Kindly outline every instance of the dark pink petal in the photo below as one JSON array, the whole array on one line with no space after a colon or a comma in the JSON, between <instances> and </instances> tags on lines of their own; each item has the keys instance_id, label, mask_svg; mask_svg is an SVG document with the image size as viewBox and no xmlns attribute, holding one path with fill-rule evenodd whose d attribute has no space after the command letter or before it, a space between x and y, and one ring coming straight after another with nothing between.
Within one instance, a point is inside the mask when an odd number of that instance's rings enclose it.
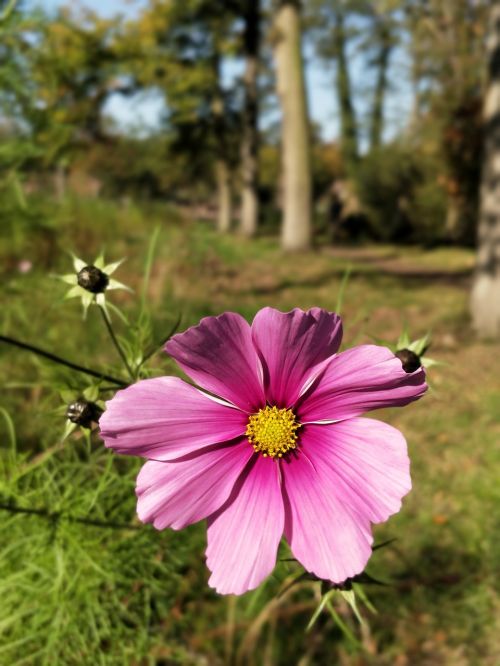
<instances>
[{"instance_id":1,"label":"dark pink petal","mask_svg":"<svg viewBox=\"0 0 500 666\"><path fill-rule=\"evenodd\" d=\"M282 468L286 514L285 525L285 535L289 543L293 554L306 570L323 579L338 583L363 571L370 556L372 539L370 526L367 517L356 513L344 500L342 489L336 486L334 482L305 454L302 446L297 458L281 462ZM308 439L306 428L301 437L301 443ZM308 443L307 449L313 449L313 440Z\"/></svg>"},{"instance_id":2,"label":"dark pink petal","mask_svg":"<svg viewBox=\"0 0 500 666\"><path fill-rule=\"evenodd\" d=\"M336 494L342 504L348 507L365 521L376 523L382 522L400 510L402 497L411 490L410 465L405 438L397 429L383 422L366 418L354 418L337 423L325 425L308 425L304 427L300 450L305 454L315 467L322 484L329 485L336 489Z\"/></svg>"},{"instance_id":3,"label":"dark pink petal","mask_svg":"<svg viewBox=\"0 0 500 666\"><path fill-rule=\"evenodd\" d=\"M258 586L271 572L275 565L278 546L283 532L284 520L284 511L277 461L259 456L255 457L252 467L241 478L227 503L208 519L208 531L207 564L212 573L209 584L222 594L241 594Z\"/></svg>"},{"instance_id":4,"label":"dark pink petal","mask_svg":"<svg viewBox=\"0 0 500 666\"><path fill-rule=\"evenodd\" d=\"M349 418L377 408L402 406L421 397L426 390L425 373L422 368L409 374L404 371L400 360L387 348L374 345L361 345L338 354L326 366L315 383L308 392L298 410L299 417L302 422L331 421Z\"/></svg>"},{"instance_id":5,"label":"dark pink petal","mask_svg":"<svg viewBox=\"0 0 500 666\"><path fill-rule=\"evenodd\" d=\"M158 460L167 460L186 455L203 447L231 440L244 434L247 422L247 416L238 409L219 402L178 378L172 377L161 377L141 381L117 393L107 404L107 408L100 420L100 431L106 445L122 454L137 455Z\"/></svg>"},{"instance_id":6,"label":"dark pink petal","mask_svg":"<svg viewBox=\"0 0 500 666\"><path fill-rule=\"evenodd\" d=\"M193 326L183 333L174 336L166 345L165 349L177 362L186 373L203 388L220 396L249 412L256 411L265 404L262 382L262 368L252 342L250 325L237 313L225 313L217 317L205 317L197 326Z\"/></svg>"},{"instance_id":7,"label":"dark pink petal","mask_svg":"<svg viewBox=\"0 0 500 666\"><path fill-rule=\"evenodd\" d=\"M158 529L169 527L179 529L205 518L222 506L229 496L239 475L254 452L248 441L243 440L238 444L210 449L198 454L169 462L149 461L144 464L137 478L136 492L138 497L137 512L140 520L146 523L151 522Z\"/></svg>"},{"instance_id":8,"label":"dark pink petal","mask_svg":"<svg viewBox=\"0 0 500 666\"><path fill-rule=\"evenodd\" d=\"M281 407L291 407L314 372L315 367L338 350L342 337L342 325L339 316L319 308L313 308L305 312L297 308L287 313L270 308L264 308L257 313L252 324L252 336L263 362L266 386L266 398L269 403Z\"/></svg>"}]
</instances>

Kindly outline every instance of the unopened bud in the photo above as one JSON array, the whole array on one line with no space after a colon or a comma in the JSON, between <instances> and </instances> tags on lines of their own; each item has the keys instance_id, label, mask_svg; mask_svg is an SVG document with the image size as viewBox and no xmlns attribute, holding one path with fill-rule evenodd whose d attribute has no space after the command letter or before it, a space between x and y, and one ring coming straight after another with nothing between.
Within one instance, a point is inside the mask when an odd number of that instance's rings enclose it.
<instances>
[{"instance_id":1,"label":"unopened bud","mask_svg":"<svg viewBox=\"0 0 500 666\"><path fill-rule=\"evenodd\" d=\"M401 360L403 369L407 373L411 373L415 371L421 367L421 361L418 355L412 351L408 349L404 349L396 351L395 356Z\"/></svg>"},{"instance_id":2,"label":"unopened bud","mask_svg":"<svg viewBox=\"0 0 500 666\"><path fill-rule=\"evenodd\" d=\"M86 428L90 428L92 422L97 422L101 416L102 410L96 403L88 401L83 398L81 398L68 405L66 413L67 418L73 423Z\"/></svg>"},{"instance_id":3,"label":"unopened bud","mask_svg":"<svg viewBox=\"0 0 500 666\"><path fill-rule=\"evenodd\" d=\"M94 265L89 265L82 268L77 275L77 281L79 286L92 293L96 294L104 292L108 285L109 281L108 275Z\"/></svg>"}]
</instances>

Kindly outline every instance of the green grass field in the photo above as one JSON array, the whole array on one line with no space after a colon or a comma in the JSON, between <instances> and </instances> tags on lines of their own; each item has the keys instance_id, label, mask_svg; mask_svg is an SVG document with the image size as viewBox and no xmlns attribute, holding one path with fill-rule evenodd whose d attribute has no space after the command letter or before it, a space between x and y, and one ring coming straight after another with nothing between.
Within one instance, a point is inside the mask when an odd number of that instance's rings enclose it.
<instances>
[{"instance_id":1,"label":"green grass field","mask_svg":"<svg viewBox=\"0 0 500 666\"><path fill-rule=\"evenodd\" d=\"M408 439L414 486L399 515L375 529L376 541L397 540L374 554L367 571L388 584L363 588L377 612L362 609L366 624L359 626L345 603L336 602L337 613L354 637L350 641L325 612L308 634L304 630L319 600L318 584L301 582L277 599L277 590L299 570L285 562L261 589L239 598L220 598L208 589L204 560L205 528L200 524L179 532L158 532L134 519L134 478L140 462L116 457L103 448L97 436L88 441L78 433L61 444L64 419L55 412L60 405L55 386L80 391L86 380L28 354L1 344L0 451L0 504L27 508L50 508L51 517L0 511L0 664L251 664L257 666L300 664L493 665L500 663L500 480L500 385L498 381L498 344L477 342L470 329L467 312L473 255L466 250L405 248L389 246L357 248L322 247L300 255L283 255L271 235L252 241L216 235L209 224L184 220L176 211L157 206L146 209L103 201L70 201L38 223L24 221L1 238L2 292L0 334L16 336L84 364L118 372L119 361L94 310L83 323L77 301L64 301L65 286L52 276L72 270L68 250L90 261L103 247L109 260L128 257L115 276L135 289L135 295L114 291L110 298L135 322L148 246L157 224L161 230L147 292L153 339L160 340L181 312L181 330L205 316L232 309L250 319L261 306L335 308L346 269L352 271L343 295L345 346L373 341L395 342L405 324L414 338L432 331L430 356L441 363L428 372L432 390L419 402L404 409L379 412L377 416L402 429ZM175 372L174 364L160 353L153 357L150 370L157 375ZM89 517L133 526L106 529L73 520ZM22 259L33 261L33 269L24 275L16 268ZM117 331L125 337L125 327L116 319Z\"/></svg>"}]
</instances>

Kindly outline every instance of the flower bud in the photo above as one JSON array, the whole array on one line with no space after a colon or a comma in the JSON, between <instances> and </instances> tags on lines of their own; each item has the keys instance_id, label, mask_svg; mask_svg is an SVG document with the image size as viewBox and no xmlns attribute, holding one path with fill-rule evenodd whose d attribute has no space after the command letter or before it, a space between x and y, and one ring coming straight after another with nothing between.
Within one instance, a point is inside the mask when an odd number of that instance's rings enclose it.
<instances>
[{"instance_id":1,"label":"flower bud","mask_svg":"<svg viewBox=\"0 0 500 666\"><path fill-rule=\"evenodd\" d=\"M77 273L77 281L79 286L88 291L95 294L103 293L109 284L109 278L107 274L95 266L91 265L86 265Z\"/></svg>"},{"instance_id":2,"label":"flower bud","mask_svg":"<svg viewBox=\"0 0 500 666\"><path fill-rule=\"evenodd\" d=\"M401 349L396 352L395 356L401 360L403 369L407 373L411 373L415 371L421 367L421 362L419 356L412 351L408 349Z\"/></svg>"},{"instance_id":3,"label":"flower bud","mask_svg":"<svg viewBox=\"0 0 500 666\"><path fill-rule=\"evenodd\" d=\"M86 428L90 428L92 422L97 422L102 413L101 408L96 403L88 401L84 398L80 398L67 406L66 417L73 423Z\"/></svg>"}]
</instances>

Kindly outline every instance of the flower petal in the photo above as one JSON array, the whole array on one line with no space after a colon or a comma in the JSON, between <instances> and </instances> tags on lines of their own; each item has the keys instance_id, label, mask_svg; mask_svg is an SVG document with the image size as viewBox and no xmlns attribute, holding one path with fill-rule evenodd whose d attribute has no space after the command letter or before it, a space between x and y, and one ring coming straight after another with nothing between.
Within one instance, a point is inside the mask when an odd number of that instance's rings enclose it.
<instances>
[{"instance_id":1,"label":"flower petal","mask_svg":"<svg viewBox=\"0 0 500 666\"><path fill-rule=\"evenodd\" d=\"M363 571L371 554L372 537L369 522L366 517L359 515L343 502L342 492L326 474L305 454L304 443L309 438L305 429L301 437L302 446L297 458L292 458L281 463L283 478L286 516L285 523L285 535L289 543L293 554L306 570L323 579L338 583ZM305 448L310 451L314 446L314 441L310 440Z\"/></svg>"},{"instance_id":2,"label":"flower petal","mask_svg":"<svg viewBox=\"0 0 500 666\"><path fill-rule=\"evenodd\" d=\"M262 370L257 354L252 344L250 327L243 317L235 313L225 313L217 317L206 317L197 325L180 334L176 335L167 342L165 349L177 362L186 373L202 387L232 402L239 407L249 412L254 411L263 406L265 402L261 378Z\"/></svg>"},{"instance_id":3,"label":"flower petal","mask_svg":"<svg viewBox=\"0 0 500 666\"><path fill-rule=\"evenodd\" d=\"M421 368L412 373L407 373L403 370L401 362L388 348L374 345L362 345L340 353L331 360L308 392L297 411L302 422L331 421L346 419L377 408L402 406L421 397L426 392L425 371Z\"/></svg>"},{"instance_id":4,"label":"flower petal","mask_svg":"<svg viewBox=\"0 0 500 666\"><path fill-rule=\"evenodd\" d=\"M284 509L280 486L279 469L277 462L259 455L254 458L252 467L243 474L227 503L208 519L208 529L207 566L213 572L208 583L222 594L241 594L258 586L271 572L275 565L278 546L283 532L284 520Z\"/></svg>"},{"instance_id":5,"label":"flower petal","mask_svg":"<svg viewBox=\"0 0 500 666\"><path fill-rule=\"evenodd\" d=\"M342 503L352 509L356 514L373 523L383 522L400 510L402 497L411 490L410 465L405 438L397 429L383 422L366 418L354 418L337 423L325 425L308 425L304 427L304 435L301 439L301 449L316 468L322 483L328 483L337 489L337 495Z\"/></svg>"},{"instance_id":6,"label":"flower petal","mask_svg":"<svg viewBox=\"0 0 500 666\"><path fill-rule=\"evenodd\" d=\"M319 308L313 308L305 312L299 309L284 313L271 308L264 308L257 313L252 324L252 337L263 361L266 384L266 397L269 403L281 407L291 407L299 395L305 383L310 379L315 367L338 350L342 337L342 324L339 316Z\"/></svg>"},{"instance_id":7,"label":"flower petal","mask_svg":"<svg viewBox=\"0 0 500 666\"><path fill-rule=\"evenodd\" d=\"M138 455L165 461L194 452L203 447L227 441L245 434L247 418L242 411L214 399L178 378L172 377L161 377L141 381L123 390L117 392L111 401L107 402L107 408L100 420L100 431L106 445L121 454Z\"/></svg>"},{"instance_id":8,"label":"flower petal","mask_svg":"<svg viewBox=\"0 0 500 666\"><path fill-rule=\"evenodd\" d=\"M254 453L247 440L242 440L240 443L206 450L199 454L168 462L148 461L142 468L137 478L136 492L138 497L137 512L141 521L146 523L151 522L159 530L169 527L179 529L205 518L222 506L229 496L239 476L250 458Z\"/></svg>"}]
</instances>

